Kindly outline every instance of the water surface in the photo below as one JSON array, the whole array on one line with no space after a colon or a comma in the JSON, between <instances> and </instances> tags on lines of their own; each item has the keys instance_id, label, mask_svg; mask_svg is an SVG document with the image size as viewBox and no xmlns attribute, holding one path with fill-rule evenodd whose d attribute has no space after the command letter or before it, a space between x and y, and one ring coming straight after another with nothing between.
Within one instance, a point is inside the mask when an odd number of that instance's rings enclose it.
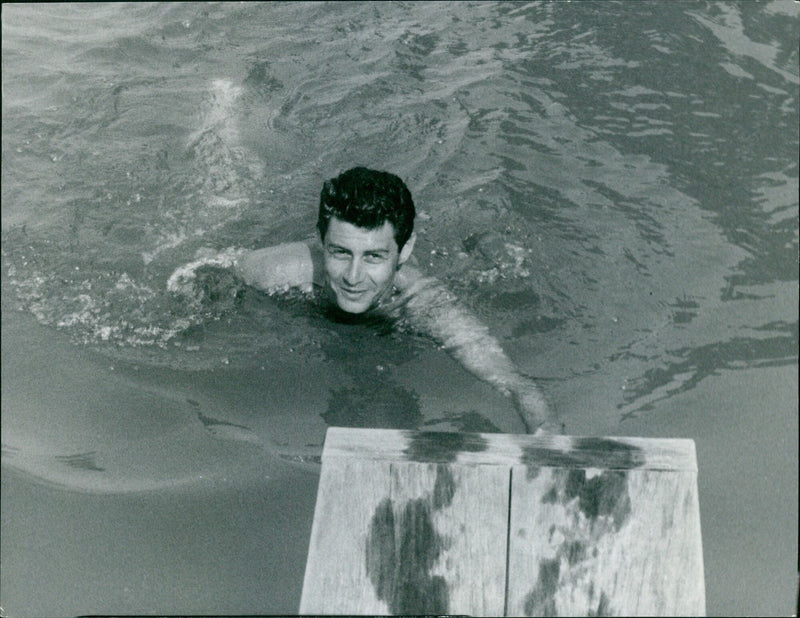
<instances>
[{"instance_id":1,"label":"water surface","mask_svg":"<svg viewBox=\"0 0 800 618\"><path fill-rule=\"evenodd\" d=\"M187 300L166 290L169 275L204 251L259 247L311 237L321 182L356 164L390 170L407 181L419 210L416 257L489 326L521 370L537 378L571 434L687 437L697 440L709 614L789 614L796 600L798 275L798 52L800 16L795 2L729 3L222 3L3 5L2 283L3 290L3 607L9 615L147 612L295 612L322 440L328 425L496 430L510 405L422 336L373 324L335 324L302 295L269 296L244 288L223 269L205 268L196 294ZM75 532L98 525L98 514L142 507L157 512L135 530L121 521L93 539ZM221 554L241 551L255 534L271 549L242 559L261 571L244 586ZM160 506L171 502L196 515L197 532L176 555L171 515ZM90 574L121 551L138 557L100 588ZM210 546L227 507L239 514L239 538ZM162 588L146 578L165 567L175 580ZM29 548L32 534L54 559L47 563ZM284 579L263 564L293 563ZM271 502L270 516L259 516L256 495ZM188 557L205 549L219 557L207 562ZM30 587L47 570L45 590Z\"/></svg>"}]
</instances>

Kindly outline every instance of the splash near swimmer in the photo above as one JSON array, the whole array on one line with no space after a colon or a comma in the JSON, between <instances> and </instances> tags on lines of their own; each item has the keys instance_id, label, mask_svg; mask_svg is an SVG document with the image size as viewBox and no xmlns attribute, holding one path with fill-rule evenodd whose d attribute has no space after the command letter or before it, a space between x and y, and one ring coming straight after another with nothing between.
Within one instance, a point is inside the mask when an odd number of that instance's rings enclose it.
<instances>
[{"instance_id":1,"label":"splash near swimmer","mask_svg":"<svg viewBox=\"0 0 800 618\"><path fill-rule=\"evenodd\" d=\"M239 217L248 204L247 192L260 172L255 165L247 166L248 158L242 148L236 111L244 89L228 80L216 79L211 82L208 93L208 99L199 127L188 137L186 150L193 162L192 178L201 179L201 183L190 200L181 207L174 207L170 218L175 220L178 226L168 226L157 236L155 248L142 254L143 262L147 265L163 252L179 246L189 241L204 237Z\"/></svg>"},{"instance_id":2,"label":"splash near swimmer","mask_svg":"<svg viewBox=\"0 0 800 618\"><path fill-rule=\"evenodd\" d=\"M167 281L167 289L171 292L179 295L190 301L201 301L202 290L198 288L198 271L210 267L214 267L222 269L231 269L235 267L237 260L247 252L243 249L229 248L219 252L208 249L199 250L195 260L176 269ZM232 295L236 294L236 289L232 287L228 290Z\"/></svg>"},{"instance_id":3,"label":"splash near swimmer","mask_svg":"<svg viewBox=\"0 0 800 618\"><path fill-rule=\"evenodd\" d=\"M203 188L214 196L214 203L225 205L232 205L239 199L237 177L235 171L237 163L245 158L239 147L240 139L235 116L235 107L242 94L242 88L227 80L218 79L211 82L209 92L209 101L200 127L189 137L188 148L198 162L198 172L204 173L200 177L204 179Z\"/></svg>"},{"instance_id":4,"label":"splash near swimmer","mask_svg":"<svg viewBox=\"0 0 800 618\"><path fill-rule=\"evenodd\" d=\"M242 250L198 251L195 260L174 271L164 286L161 270L172 252L241 217L255 173L246 166L237 128L237 108L243 89L226 80L212 81L199 125L183 146L194 169L187 176L201 180L188 200L174 202L158 213L160 220L142 222L139 253L131 255L126 269L96 270L78 245L74 262L47 265L48 254L24 228L13 239L26 250L20 255L4 254L9 276L3 282L14 290L14 296L37 320L19 317L15 327L4 334L4 350L27 350L24 355L9 356L9 389L4 395L3 464L53 486L94 493L120 493L174 488L220 477L242 466L268 469L278 458L304 464L307 453L302 449L278 450L266 426L247 427L222 404L189 402L178 385L167 386L157 375L144 376L154 355L145 351L151 347L185 349L178 336L207 317L200 307L210 292L234 297L237 288L230 271ZM25 343L40 338L40 324L66 332L68 338L50 337L41 349ZM146 199L137 190L126 205L133 222ZM110 356L96 359L92 349L77 358L75 345L103 346ZM128 224L128 218L115 216L106 227ZM193 368L203 365L197 354L188 359ZM213 291L209 284L215 273L220 276ZM174 355L155 362L169 363ZM177 305L170 295L183 299ZM140 365L130 359L147 359Z\"/></svg>"},{"instance_id":5,"label":"splash near swimmer","mask_svg":"<svg viewBox=\"0 0 800 618\"><path fill-rule=\"evenodd\" d=\"M223 282L211 285L213 294L225 302L218 306L204 301L202 282L192 291L187 282L214 278L204 270L229 268L229 252L209 260L209 251L197 253L197 260L206 259L207 264L196 263L186 273L177 273L166 290L162 281L206 239L240 220L250 204L249 197L261 174L241 144L239 120L243 88L221 78L210 83L199 108L197 125L181 133L177 157L170 159L161 151L156 159L178 163L139 171L127 161L110 161L114 168L126 168L125 180L113 189L91 177L84 178L88 196L95 182L95 196L53 201L59 227L56 235L41 225L22 225L4 230L3 256L8 276L5 282L12 289L15 302L34 315L39 323L65 331L74 342L84 345L106 344L128 352L151 347L165 348L187 329L227 309L227 296L235 296L236 289L224 290Z\"/></svg>"},{"instance_id":6,"label":"splash near swimmer","mask_svg":"<svg viewBox=\"0 0 800 618\"><path fill-rule=\"evenodd\" d=\"M512 402L497 428L507 432L532 431L550 426L551 411L534 381L518 371L487 327L476 319L437 278L425 275L408 262L415 244L413 202L407 187L396 175L363 168L353 168L324 184L317 241L288 243L253 251L232 247L219 251L200 249L189 262L162 275L156 271L192 242L199 244L205 235L239 219L256 175L248 172L237 129L236 109L242 90L220 79L211 85L209 103L198 129L187 139L194 177L200 178L196 192L172 207L155 234L155 249L141 257L145 275L134 272L114 273L108 294L99 286L82 286L77 294L94 342L123 343L120 354L133 354L147 344L167 350L184 345L179 335L227 310L236 310L236 296L244 284L271 293L282 290L316 288L321 298L348 313L401 313L405 324L441 344L466 369L504 394ZM135 491L198 482L216 471L276 458L304 464L306 455L303 448L276 446L271 427L236 417L225 400L220 411L204 408L202 415L167 393L150 394L138 375L129 384L117 373L101 366L90 378L70 374L68 385L85 385L73 405L86 411L82 417L59 422L66 439L47 444L26 428L6 434L10 464L51 483L87 491ZM230 353L227 338L223 348L204 350L184 361L196 368L200 362L217 362ZM367 195L366 212L349 212L352 195ZM131 301L119 304L122 314L117 323L109 308L117 297ZM143 431L142 410L161 420ZM105 409L109 402L123 402L116 417ZM506 263L516 264L512 249L504 246ZM262 340L277 336L259 330ZM492 241L480 245L489 254Z\"/></svg>"}]
</instances>

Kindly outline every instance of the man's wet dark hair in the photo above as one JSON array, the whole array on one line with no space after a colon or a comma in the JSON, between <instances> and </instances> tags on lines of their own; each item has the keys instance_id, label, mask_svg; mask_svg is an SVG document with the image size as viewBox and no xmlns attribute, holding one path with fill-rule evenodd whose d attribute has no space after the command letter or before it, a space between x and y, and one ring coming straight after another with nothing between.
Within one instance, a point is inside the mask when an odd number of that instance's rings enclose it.
<instances>
[{"instance_id":1,"label":"man's wet dark hair","mask_svg":"<svg viewBox=\"0 0 800 618\"><path fill-rule=\"evenodd\" d=\"M399 177L388 172L373 170L363 167L355 167L324 183L321 193L317 228L324 241L331 217L336 217L355 226L370 229L378 229L388 220L394 227L397 246L400 250L412 234L415 214L415 209L410 191Z\"/></svg>"}]
</instances>

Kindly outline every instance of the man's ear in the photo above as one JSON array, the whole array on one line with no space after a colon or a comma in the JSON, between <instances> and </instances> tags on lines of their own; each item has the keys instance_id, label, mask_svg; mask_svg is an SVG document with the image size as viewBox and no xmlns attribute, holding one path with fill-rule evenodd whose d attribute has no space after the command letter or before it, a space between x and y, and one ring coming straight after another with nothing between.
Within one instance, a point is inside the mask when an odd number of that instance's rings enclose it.
<instances>
[{"instance_id":1,"label":"man's ear","mask_svg":"<svg viewBox=\"0 0 800 618\"><path fill-rule=\"evenodd\" d=\"M398 266L406 262L410 257L412 253L414 246L416 238L416 233L412 232L411 236L409 238L403 246L399 254L398 262Z\"/></svg>"}]
</instances>

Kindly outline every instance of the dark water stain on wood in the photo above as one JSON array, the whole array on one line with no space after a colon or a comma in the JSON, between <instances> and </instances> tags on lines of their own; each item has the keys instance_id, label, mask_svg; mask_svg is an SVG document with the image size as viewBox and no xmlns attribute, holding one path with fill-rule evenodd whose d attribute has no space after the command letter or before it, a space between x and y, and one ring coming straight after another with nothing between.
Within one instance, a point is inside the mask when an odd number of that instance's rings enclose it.
<instances>
[{"instance_id":1,"label":"dark water stain on wood","mask_svg":"<svg viewBox=\"0 0 800 618\"><path fill-rule=\"evenodd\" d=\"M587 467L629 469L642 466L646 461L644 453L641 448L615 440L603 438L574 438L571 448L567 451L537 446L523 447L519 462L529 467L543 466L574 468Z\"/></svg>"},{"instance_id":2,"label":"dark water stain on wood","mask_svg":"<svg viewBox=\"0 0 800 618\"><path fill-rule=\"evenodd\" d=\"M273 75L270 68L271 64L267 61L259 61L251 64L246 77L243 82L247 87L261 95L265 96L284 87L282 83L277 79Z\"/></svg>"},{"instance_id":3,"label":"dark water stain on wood","mask_svg":"<svg viewBox=\"0 0 800 618\"><path fill-rule=\"evenodd\" d=\"M525 614L531 616L554 616L558 615L554 597L559 589L559 581L561 573L561 558L557 556L552 559L545 559L540 561L537 581L533 588L526 597L524 604ZM611 610L609 598L601 592L599 604L596 611L590 611L589 616L603 616L610 615ZM568 550L568 559L573 563L572 557L576 561L582 558L586 550L581 543L570 543ZM592 584L589 594L593 594L594 589Z\"/></svg>"},{"instance_id":4,"label":"dark water stain on wood","mask_svg":"<svg viewBox=\"0 0 800 618\"><path fill-rule=\"evenodd\" d=\"M452 473L449 467L445 465L438 465L436 472L436 478L433 491L432 502L434 511L449 506L452 502L456 489L456 484Z\"/></svg>"},{"instance_id":5,"label":"dark water stain on wood","mask_svg":"<svg viewBox=\"0 0 800 618\"><path fill-rule=\"evenodd\" d=\"M596 454L602 458L602 462L609 468L633 468L642 466L646 461L644 452L640 447L616 440L597 437L581 437L573 439L575 446L578 450L589 453Z\"/></svg>"},{"instance_id":6,"label":"dark water stain on wood","mask_svg":"<svg viewBox=\"0 0 800 618\"><path fill-rule=\"evenodd\" d=\"M408 432L409 444L404 453L408 461L440 463L450 463L456 460L460 452L481 452L486 450L488 445L486 439L479 435L475 434L440 432Z\"/></svg>"},{"instance_id":7,"label":"dark water stain on wood","mask_svg":"<svg viewBox=\"0 0 800 618\"><path fill-rule=\"evenodd\" d=\"M604 592L601 592L599 603L597 609L593 611L588 611L588 616L592 617L596 617L609 616L614 615L609 598L605 594Z\"/></svg>"},{"instance_id":8,"label":"dark water stain on wood","mask_svg":"<svg viewBox=\"0 0 800 618\"><path fill-rule=\"evenodd\" d=\"M396 561L395 540L395 525L392 501L387 497L376 508L371 521L367 541L365 558L367 573L379 599L386 600L392 598L393 594Z\"/></svg>"},{"instance_id":9,"label":"dark water stain on wood","mask_svg":"<svg viewBox=\"0 0 800 618\"><path fill-rule=\"evenodd\" d=\"M542 497L541 501L545 504L554 504L558 502L558 489L556 485L553 485Z\"/></svg>"},{"instance_id":10,"label":"dark water stain on wood","mask_svg":"<svg viewBox=\"0 0 800 618\"><path fill-rule=\"evenodd\" d=\"M524 606L526 615L533 616L556 616L555 595L558 589L558 585L560 572L560 559L557 557L550 560L541 560L539 564L539 573L537 581L534 587L526 597Z\"/></svg>"},{"instance_id":11,"label":"dark water stain on wood","mask_svg":"<svg viewBox=\"0 0 800 618\"><path fill-rule=\"evenodd\" d=\"M588 480L585 470L575 469L569 471L565 485L564 492L567 499L579 497L579 507L586 517L593 520L601 516L611 516L615 530L619 530L629 517L631 510L630 498L627 485L627 476L625 472L615 471L606 471Z\"/></svg>"},{"instance_id":12,"label":"dark water stain on wood","mask_svg":"<svg viewBox=\"0 0 800 618\"><path fill-rule=\"evenodd\" d=\"M526 479L529 481L534 480L539 474L541 469L539 466L535 465L526 464Z\"/></svg>"},{"instance_id":13,"label":"dark water stain on wood","mask_svg":"<svg viewBox=\"0 0 800 618\"><path fill-rule=\"evenodd\" d=\"M570 565L573 565L585 559L586 555L586 548L585 544L579 541L572 541L567 544L565 548L565 554Z\"/></svg>"},{"instance_id":14,"label":"dark water stain on wood","mask_svg":"<svg viewBox=\"0 0 800 618\"><path fill-rule=\"evenodd\" d=\"M449 598L449 590L443 577L429 574L431 569L443 550L447 547L447 539L437 532L433 524L432 513L451 505L457 488L457 484L449 465L437 465L433 490L428 496L406 501L399 513L399 517L395 517L394 504L390 498L384 498L376 508L370 523L367 539L365 559L367 572L378 598L386 602L392 614L446 614Z\"/></svg>"},{"instance_id":15,"label":"dark water stain on wood","mask_svg":"<svg viewBox=\"0 0 800 618\"><path fill-rule=\"evenodd\" d=\"M431 576L429 572L443 548L443 540L434 529L428 504L424 500L418 499L407 503L400 518L398 563L399 571L393 610L397 613L422 612L447 612L448 590L446 582L442 576Z\"/></svg>"},{"instance_id":16,"label":"dark water stain on wood","mask_svg":"<svg viewBox=\"0 0 800 618\"><path fill-rule=\"evenodd\" d=\"M395 519L392 501L387 497L376 508L370 524L365 555L367 572L378 598L387 603L389 611L394 614L446 614L449 597L447 583L443 577L429 574L431 569L444 547L444 540L435 530L431 516L431 507L428 500L418 499L407 501L400 512L399 518Z\"/></svg>"}]
</instances>

